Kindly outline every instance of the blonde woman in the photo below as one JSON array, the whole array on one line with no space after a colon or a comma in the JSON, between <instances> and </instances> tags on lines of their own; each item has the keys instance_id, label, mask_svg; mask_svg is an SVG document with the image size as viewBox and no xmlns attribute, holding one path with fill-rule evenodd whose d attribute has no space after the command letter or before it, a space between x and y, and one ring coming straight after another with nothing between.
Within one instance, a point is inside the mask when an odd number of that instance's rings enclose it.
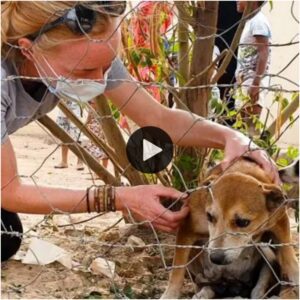
<instances>
[{"instance_id":1,"label":"blonde woman","mask_svg":"<svg viewBox=\"0 0 300 300\"><path fill-rule=\"evenodd\" d=\"M80 213L90 211L119 210L127 214L129 210L136 221L149 220L158 229L170 232L176 230L180 222L188 213L188 208L184 207L178 212L165 211L159 200L163 197L173 198L184 197L182 193L174 189L156 185L128 187L112 187L85 189L76 189L36 186L23 183L18 175L16 159L9 135L27 124L52 110L57 104L60 97L86 102L103 93L126 115L140 126L156 126L167 132L175 143L184 146L213 147L225 150L224 168L236 158L246 153L265 169L273 180L278 180L277 171L265 152L260 150L249 151L250 140L238 132L198 117L185 111L168 109L157 102L138 83L132 79L116 54L121 43L120 16L124 11L126 2L120 1L75 2L70 1L5 1L2 5L2 87L1 91L2 169L2 231L23 231L16 212L43 214L66 212ZM22 235L14 236L2 234L2 259L7 259L17 251Z\"/></svg>"}]
</instances>

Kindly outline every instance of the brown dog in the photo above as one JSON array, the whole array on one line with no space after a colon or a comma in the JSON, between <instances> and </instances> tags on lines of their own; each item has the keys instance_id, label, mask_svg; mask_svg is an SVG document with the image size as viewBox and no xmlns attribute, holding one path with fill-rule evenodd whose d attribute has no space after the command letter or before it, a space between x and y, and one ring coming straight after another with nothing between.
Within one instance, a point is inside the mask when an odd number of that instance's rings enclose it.
<instances>
[{"instance_id":1,"label":"brown dog","mask_svg":"<svg viewBox=\"0 0 300 300\"><path fill-rule=\"evenodd\" d=\"M277 185L273 184L265 173L257 164L245 159L241 159L222 173L220 167L215 168L202 188L191 194L189 198L190 213L178 231L176 245L192 245L197 241L207 241L209 251L200 251L197 256L192 259L191 269L200 285L208 281L223 282L228 279L234 282L246 275L252 274L262 256L270 262L261 265L258 282L251 287L250 296L254 298L261 297L266 293L273 276L277 277L276 273L272 273L270 266L276 259L280 268L279 280L291 283L291 286L281 289L280 297L285 298L296 298L298 294L296 285L298 285L298 263L293 247L289 245L277 247L275 254L267 247L261 247L251 246L251 244L261 242L266 234L271 235L276 244L291 244L291 239L289 221L284 203L284 196L281 190ZM183 283L185 271L189 261L190 248L176 248L173 265L167 289L161 298L178 298ZM207 284L196 296L200 298L212 298L217 296L215 290ZM242 282L241 289L251 278L246 277Z\"/></svg>"}]
</instances>

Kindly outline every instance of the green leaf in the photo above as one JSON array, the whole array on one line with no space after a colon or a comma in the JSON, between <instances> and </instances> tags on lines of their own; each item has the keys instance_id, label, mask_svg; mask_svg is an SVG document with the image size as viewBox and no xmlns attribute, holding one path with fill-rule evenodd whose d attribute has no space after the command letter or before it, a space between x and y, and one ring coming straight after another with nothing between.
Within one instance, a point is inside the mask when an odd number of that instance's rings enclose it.
<instances>
[{"instance_id":1,"label":"green leaf","mask_svg":"<svg viewBox=\"0 0 300 300\"><path fill-rule=\"evenodd\" d=\"M269 0L270 10L270 11L273 10L273 0Z\"/></svg>"},{"instance_id":2,"label":"green leaf","mask_svg":"<svg viewBox=\"0 0 300 300\"><path fill-rule=\"evenodd\" d=\"M121 115L119 111L114 104L113 105L111 101L109 101L109 104L113 118L117 121L119 121L119 119Z\"/></svg>"},{"instance_id":3,"label":"green leaf","mask_svg":"<svg viewBox=\"0 0 300 300\"><path fill-rule=\"evenodd\" d=\"M289 146L287 152L288 159L289 158L293 160L297 159L299 156L299 149L297 147Z\"/></svg>"},{"instance_id":4,"label":"green leaf","mask_svg":"<svg viewBox=\"0 0 300 300\"><path fill-rule=\"evenodd\" d=\"M283 183L283 190L286 192L290 191L293 187L293 184L287 183Z\"/></svg>"},{"instance_id":5,"label":"green leaf","mask_svg":"<svg viewBox=\"0 0 300 300\"><path fill-rule=\"evenodd\" d=\"M243 125L243 121L241 120L237 120L233 126L234 128L238 128L237 129L242 127Z\"/></svg>"},{"instance_id":6,"label":"green leaf","mask_svg":"<svg viewBox=\"0 0 300 300\"><path fill-rule=\"evenodd\" d=\"M129 299L133 299L136 298L133 291L131 286L130 285L126 285L123 290L124 295L126 295Z\"/></svg>"},{"instance_id":7,"label":"green leaf","mask_svg":"<svg viewBox=\"0 0 300 300\"><path fill-rule=\"evenodd\" d=\"M224 156L224 151L220 150L214 149L211 154L210 159L210 161L219 161L223 160Z\"/></svg>"},{"instance_id":8,"label":"green leaf","mask_svg":"<svg viewBox=\"0 0 300 300\"><path fill-rule=\"evenodd\" d=\"M283 158L279 158L276 163L281 167L285 167L289 165L289 163L287 159Z\"/></svg>"},{"instance_id":9,"label":"green leaf","mask_svg":"<svg viewBox=\"0 0 300 300\"><path fill-rule=\"evenodd\" d=\"M232 117L237 115L237 111L232 110L230 111L229 111L227 115L230 117Z\"/></svg>"},{"instance_id":10,"label":"green leaf","mask_svg":"<svg viewBox=\"0 0 300 300\"><path fill-rule=\"evenodd\" d=\"M291 101L293 101L297 98L295 97L299 97L299 92L295 92L292 94Z\"/></svg>"},{"instance_id":11,"label":"green leaf","mask_svg":"<svg viewBox=\"0 0 300 300\"><path fill-rule=\"evenodd\" d=\"M281 101L281 109L283 109L287 107L289 103L288 99L286 98L282 98Z\"/></svg>"},{"instance_id":12,"label":"green leaf","mask_svg":"<svg viewBox=\"0 0 300 300\"><path fill-rule=\"evenodd\" d=\"M135 65L136 66L138 66L141 60L141 56L135 51L132 51L131 54L131 58L133 62Z\"/></svg>"}]
</instances>

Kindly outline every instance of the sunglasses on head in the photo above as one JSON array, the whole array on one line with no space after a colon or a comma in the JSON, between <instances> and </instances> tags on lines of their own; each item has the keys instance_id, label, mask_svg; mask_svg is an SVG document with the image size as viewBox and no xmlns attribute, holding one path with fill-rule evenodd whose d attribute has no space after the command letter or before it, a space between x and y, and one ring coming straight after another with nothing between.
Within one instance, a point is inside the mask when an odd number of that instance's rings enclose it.
<instances>
[{"instance_id":1,"label":"sunglasses on head","mask_svg":"<svg viewBox=\"0 0 300 300\"><path fill-rule=\"evenodd\" d=\"M31 40L35 39L39 36L64 23L73 33L81 35L91 32L96 21L96 16L97 12L101 12L101 13L116 17L121 15L125 12L126 8L126 1L94 1L76 5L70 9L63 15L57 19L51 22L46 24L40 29L36 32L28 36Z\"/></svg>"}]
</instances>

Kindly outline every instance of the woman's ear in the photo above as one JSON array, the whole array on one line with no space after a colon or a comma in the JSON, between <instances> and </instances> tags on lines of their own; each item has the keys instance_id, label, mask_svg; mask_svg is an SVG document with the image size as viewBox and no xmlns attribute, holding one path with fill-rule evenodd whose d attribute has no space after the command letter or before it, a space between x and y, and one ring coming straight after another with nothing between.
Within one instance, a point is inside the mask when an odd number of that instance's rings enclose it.
<instances>
[{"instance_id":1,"label":"woman's ear","mask_svg":"<svg viewBox=\"0 0 300 300\"><path fill-rule=\"evenodd\" d=\"M20 48L21 52L23 55L25 57L29 60L33 61L31 50L33 45L32 41L27 38L21 38L19 39L18 40L18 45Z\"/></svg>"}]
</instances>

